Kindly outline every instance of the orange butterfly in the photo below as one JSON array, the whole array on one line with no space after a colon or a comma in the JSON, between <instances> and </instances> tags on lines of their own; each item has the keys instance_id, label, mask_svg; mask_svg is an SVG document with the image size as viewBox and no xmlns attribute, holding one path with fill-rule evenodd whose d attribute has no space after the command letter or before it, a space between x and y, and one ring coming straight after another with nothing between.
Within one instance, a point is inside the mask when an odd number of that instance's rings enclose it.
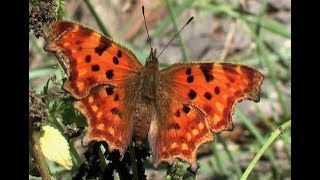
<instances>
[{"instance_id":1,"label":"orange butterfly","mask_svg":"<svg viewBox=\"0 0 320 180\"><path fill-rule=\"evenodd\" d=\"M244 99L249 99L258 102L263 76L260 72L252 68L242 65L218 62L196 62L178 63L159 71L156 50L152 49L144 67L131 51L108 38L90 29L75 23L66 21L55 21L49 25L49 39L46 45L47 50L63 55L68 68L68 79L64 84L64 89L76 99L75 108L87 117L89 128L87 136L90 140L107 141L110 151L118 150L122 157L132 140L140 142L148 138L154 165L158 166L162 161L170 164L177 158L189 163L193 171L197 168L196 152L200 145L214 140L214 133L233 129L231 118L235 104Z\"/></svg>"}]
</instances>

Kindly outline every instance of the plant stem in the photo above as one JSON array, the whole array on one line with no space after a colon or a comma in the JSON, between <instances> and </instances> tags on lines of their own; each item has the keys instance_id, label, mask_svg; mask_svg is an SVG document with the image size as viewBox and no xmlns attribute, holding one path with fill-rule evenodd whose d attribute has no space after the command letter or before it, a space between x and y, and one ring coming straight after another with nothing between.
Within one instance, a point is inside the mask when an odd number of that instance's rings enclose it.
<instances>
[{"instance_id":1,"label":"plant stem","mask_svg":"<svg viewBox=\"0 0 320 180\"><path fill-rule=\"evenodd\" d=\"M263 145L265 141L265 139L261 134L259 131L254 125L241 111L237 110L236 109L236 114L239 118L239 119L248 129L255 137L260 145ZM280 176L281 172L280 173L280 168L274 156L271 152L272 151L267 151L266 154L270 160L270 162L274 168L275 170L276 176Z\"/></svg>"},{"instance_id":2,"label":"plant stem","mask_svg":"<svg viewBox=\"0 0 320 180\"><path fill-rule=\"evenodd\" d=\"M255 28L249 25L251 24L247 24L251 33L250 33L255 41L257 46L258 54L259 54L260 62L264 62L267 67L268 71L268 73L270 76L271 83L272 83L278 96L281 107L285 116L285 117L289 117L289 113L288 110L287 105L283 96L281 92L280 88L278 84L277 77L274 71L273 65L268 58L266 51L266 47L265 47L262 39L255 33L254 29Z\"/></svg>"},{"instance_id":3,"label":"plant stem","mask_svg":"<svg viewBox=\"0 0 320 180\"><path fill-rule=\"evenodd\" d=\"M245 172L244 173L241 178L241 180L243 180L247 179L247 178L258 161L267 149L275 140L283 131L290 127L291 127L291 120L290 120L286 122L279 127L272 133L270 137L266 142L261 148L249 165Z\"/></svg>"},{"instance_id":4,"label":"plant stem","mask_svg":"<svg viewBox=\"0 0 320 180\"><path fill-rule=\"evenodd\" d=\"M43 154L42 155L41 147L39 141L40 137L38 133L34 131L33 130L31 139L32 147L33 154L38 165L40 174L43 180L49 180L51 179L50 174L50 172L46 162L46 160Z\"/></svg>"},{"instance_id":5,"label":"plant stem","mask_svg":"<svg viewBox=\"0 0 320 180\"><path fill-rule=\"evenodd\" d=\"M75 161L74 162L74 166L76 167L80 167L82 162L82 161L74 145L74 141L72 140L70 140L69 143L69 149L71 154Z\"/></svg>"},{"instance_id":6,"label":"plant stem","mask_svg":"<svg viewBox=\"0 0 320 180\"><path fill-rule=\"evenodd\" d=\"M138 175L137 164L135 156L135 150L133 146L133 144L132 142L129 148L130 148L130 153L132 165L133 176L134 180L138 180Z\"/></svg>"},{"instance_id":7,"label":"plant stem","mask_svg":"<svg viewBox=\"0 0 320 180\"><path fill-rule=\"evenodd\" d=\"M177 28L176 16L173 9L172 1L170 0L166 0L167 7L169 11L171 20L172 20L173 25L175 33L178 33L179 31L178 26ZM182 53L183 57L183 61L187 61L188 57L188 54L184 43L179 33L177 36L177 37L179 41L180 46Z\"/></svg>"},{"instance_id":8,"label":"plant stem","mask_svg":"<svg viewBox=\"0 0 320 180\"><path fill-rule=\"evenodd\" d=\"M98 154L100 161L100 167L103 172L107 166L107 164L106 159L102 150L103 146L101 145L100 145L98 150Z\"/></svg>"}]
</instances>

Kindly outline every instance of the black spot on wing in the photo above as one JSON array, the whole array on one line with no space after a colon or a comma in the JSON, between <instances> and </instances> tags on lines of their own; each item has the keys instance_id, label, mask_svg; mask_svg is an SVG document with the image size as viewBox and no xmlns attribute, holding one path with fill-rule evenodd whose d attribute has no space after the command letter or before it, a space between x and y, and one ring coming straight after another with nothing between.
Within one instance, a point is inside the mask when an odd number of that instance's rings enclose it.
<instances>
[{"instance_id":1,"label":"black spot on wing","mask_svg":"<svg viewBox=\"0 0 320 180\"><path fill-rule=\"evenodd\" d=\"M113 62L116 66L117 65L119 64L119 59L117 57L113 57Z\"/></svg>"},{"instance_id":2,"label":"black spot on wing","mask_svg":"<svg viewBox=\"0 0 320 180\"><path fill-rule=\"evenodd\" d=\"M106 88L106 91L107 95L112 95L114 93L113 88L114 90L114 86L110 86Z\"/></svg>"},{"instance_id":3,"label":"black spot on wing","mask_svg":"<svg viewBox=\"0 0 320 180\"><path fill-rule=\"evenodd\" d=\"M212 74L213 64L211 63L204 63L200 65L200 68L206 80L206 82L210 82L210 81L214 80L214 76Z\"/></svg>"},{"instance_id":4,"label":"black spot on wing","mask_svg":"<svg viewBox=\"0 0 320 180\"><path fill-rule=\"evenodd\" d=\"M105 38L101 36L100 38L100 42L98 46L95 48L95 52L100 56L102 55L105 50L111 46L111 42Z\"/></svg>"},{"instance_id":5,"label":"black spot on wing","mask_svg":"<svg viewBox=\"0 0 320 180\"><path fill-rule=\"evenodd\" d=\"M214 90L215 94L218 95L220 94L220 87L218 86L216 86Z\"/></svg>"},{"instance_id":6,"label":"black spot on wing","mask_svg":"<svg viewBox=\"0 0 320 180\"><path fill-rule=\"evenodd\" d=\"M205 92L204 96L207 100L211 100L212 96L213 95L209 92Z\"/></svg>"},{"instance_id":7,"label":"black spot on wing","mask_svg":"<svg viewBox=\"0 0 320 180\"><path fill-rule=\"evenodd\" d=\"M186 73L187 75L191 75L191 68L189 68L191 67L187 68Z\"/></svg>"},{"instance_id":8,"label":"black spot on wing","mask_svg":"<svg viewBox=\"0 0 320 180\"><path fill-rule=\"evenodd\" d=\"M183 105L183 110L187 115L190 111L190 107L186 106L188 105Z\"/></svg>"},{"instance_id":9,"label":"black spot on wing","mask_svg":"<svg viewBox=\"0 0 320 180\"><path fill-rule=\"evenodd\" d=\"M194 76L192 75L187 77L187 81L188 83L192 83L194 80Z\"/></svg>"},{"instance_id":10,"label":"black spot on wing","mask_svg":"<svg viewBox=\"0 0 320 180\"><path fill-rule=\"evenodd\" d=\"M92 56L88 55L85 57L85 61L86 63L90 63L91 59L91 57Z\"/></svg>"},{"instance_id":11,"label":"black spot on wing","mask_svg":"<svg viewBox=\"0 0 320 180\"><path fill-rule=\"evenodd\" d=\"M118 49L117 56L119 58L123 57L122 56L122 52L119 50Z\"/></svg>"},{"instance_id":12,"label":"black spot on wing","mask_svg":"<svg viewBox=\"0 0 320 180\"><path fill-rule=\"evenodd\" d=\"M179 108L175 113L176 118L177 117L180 117L180 113Z\"/></svg>"},{"instance_id":13,"label":"black spot on wing","mask_svg":"<svg viewBox=\"0 0 320 180\"><path fill-rule=\"evenodd\" d=\"M92 65L91 68L92 71L95 72L99 71L100 69L99 65L95 64L96 65Z\"/></svg>"},{"instance_id":14,"label":"black spot on wing","mask_svg":"<svg viewBox=\"0 0 320 180\"><path fill-rule=\"evenodd\" d=\"M106 73L106 75L107 79L111 79L114 75L112 68L111 70L107 70Z\"/></svg>"},{"instance_id":15,"label":"black spot on wing","mask_svg":"<svg viewBox=\"0 0 320 180\"><path fill-rule=\"evenodd\" d=\"M194 99L196 98L197 94L194 90L191 89L188 94L189 99L193 100Z\"/></svg>"}]
</instances>

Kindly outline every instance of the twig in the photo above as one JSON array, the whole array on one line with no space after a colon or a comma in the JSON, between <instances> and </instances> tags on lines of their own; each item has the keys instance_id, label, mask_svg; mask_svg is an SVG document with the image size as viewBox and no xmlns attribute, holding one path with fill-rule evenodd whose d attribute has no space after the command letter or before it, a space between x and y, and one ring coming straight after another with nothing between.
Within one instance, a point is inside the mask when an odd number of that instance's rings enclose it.
<instances>
[{"instance_id":1,"label":"twig","mask_svg":"<svg viewBox=\"0 0 320 180\"><path fill-rule=\"evenodd\" d=\"M227 36L226 39L223 51L222 52L220 58L220 60L224 60L226 57L229 50L230 49L233 38L234 33L236 28L236 25L237 21L234 22L230 24L230 28Z\"/></svg>"},{"instance_id":2,"label":"twig","mask_svg":"<svg viewBox=\"0 0 320 180\"><path fill-rule=\"evenodd\" d=\"M37 165L38 165L40 174L43 180L49 180L51 179L50 174L50 172L46 162L46 160L43 154L42 155L41 147L39 141L40 137L38 133L34 130L32 120L29 121L31 125L29 126L31 131L31 136L30 140L32 145L32 151L36 161Z\"/></svg>"}]
</instances>

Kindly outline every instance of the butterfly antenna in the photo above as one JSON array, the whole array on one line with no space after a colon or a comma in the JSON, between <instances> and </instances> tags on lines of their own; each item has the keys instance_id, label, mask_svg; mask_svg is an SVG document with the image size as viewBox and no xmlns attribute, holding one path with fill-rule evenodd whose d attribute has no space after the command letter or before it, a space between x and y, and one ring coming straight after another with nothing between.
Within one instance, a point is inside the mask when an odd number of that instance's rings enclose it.
<instances>
[{"instance_id":1,"label":"butterfly antenna","mask_svg":"<svg viewBox=\"0 0 320 180\"><path fill-rule=\"evenodd\" d=\"M167 44L157 57L158 58L168 46L178 35L193 19L193 15L192 17L190 17L186 24L177 32L169 42L168 44L167 42Z\"/></svg>"},{"instance_id":2,"label":"butterfly antenna","mask_svg":"<svg viewBox=\"0 0 320 180\"><path fill-rule=\"evenodd\" d=\"M150 47L151 51L152 49L151 40L148 30L147 26L146 21L144 10L144 6L142 6L142 12L144 20L145 26L147 33Z\"/></svg>"}]
</instances>

